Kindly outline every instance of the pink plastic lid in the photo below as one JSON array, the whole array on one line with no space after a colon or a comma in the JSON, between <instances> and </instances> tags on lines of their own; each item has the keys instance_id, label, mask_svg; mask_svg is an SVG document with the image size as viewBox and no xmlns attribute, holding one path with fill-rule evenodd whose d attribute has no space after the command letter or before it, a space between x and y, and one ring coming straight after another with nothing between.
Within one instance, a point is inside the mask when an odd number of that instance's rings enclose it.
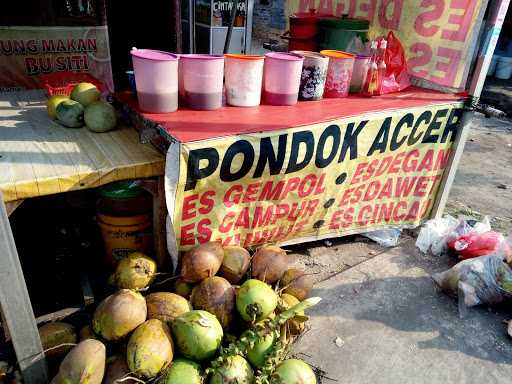
<instances>
[{"instance_id":1,"label":"pink plastic lid","mask_svg":"<svg viewBox=\"0 0 512 384\"><path fill-rule=\"evenodd\" d=\"M135 48L130 51L131 55L135 56L139 58L160 61L167 61L178 60L178 56L174 54L167 52L158 50L146 49L139 49Z\"/></svg>"},{"instance_id":2,"label":"pink plastic lid","mask_svg":"<svg viewBox=\"0 0 512 384\"><path fill-rule=\"evenodd\" d=\"M224 56L222 55L218 55L200 54L181 54L179 59L203 60L222 59L224 59Z\"/></svg>"},{"instance_id":3,"label":"pink plastic lid","mask_svg":"<svg viewBox=\"0 0 512 384\"><path fill-rule=\"evenodd\" d=\"M296 61L301 61L305 58L304 57L298 54L293 53L275 52L270 52L265 54L265 57L281 60Z\"/></svg>"}]
</instances>

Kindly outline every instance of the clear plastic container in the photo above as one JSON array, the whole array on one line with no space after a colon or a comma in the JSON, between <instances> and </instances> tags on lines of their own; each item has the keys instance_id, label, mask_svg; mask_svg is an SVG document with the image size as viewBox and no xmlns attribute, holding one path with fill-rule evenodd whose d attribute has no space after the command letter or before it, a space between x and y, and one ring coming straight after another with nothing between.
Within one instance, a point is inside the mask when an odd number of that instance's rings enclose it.
<instances>
[{"instance_id":1,"label":"clear plastic container","mask_svg":"<svg viewBox=\"0 0 512 384\"><path fill-rule=\"evenodd\" d=\"M270 52L265 55L264 86L264 99L267 104L276 105L293 105L297 103L303 62L304 57L293 53Z\"/></svg>"},{"instance_id":2,"label":"clear plastic container","mask_svg":"<svg viewBox=\"0 0 512 384\"><path fill-rule=\"evenodd\" d=\"M224 57L219 55L195 54L185 54L179 56L182 61L183 77L183 82L186 102L189 107L196 110L213 110L222 107L223 84L224 72Z\"/></svg>"},{"instance_id":3,"label":"clear plastic container","mask_svg":"<svg viewBox=\"0 0 512 384\"><path fill-rule=\"evenodd\" d=\"M227 104L235 106L247 107L260 105L263 72L264 62L264 56L255 56L232 54L227 54L225 57L225 84Z\"/></svg>"},{"instance_id":4,"label":"clear plastic container","mask_svg":"<svg viewBox=\"0 0 512 384\"><path fill-rule=\"evenodd\" d=\"M355 58L352 76L350 84L350 93L358 93L362 90L366 77L368 71L368 67L370 60L370 56L361 55L357 55Z\"/></svg>"},{"instance_id":5,"label":"clear plastic container","mask_svg":"<svg viewBox=\"0 0 512 384\"><path fill-rule=\"evenodd\" d=\"M323 96L329 59L329 58L316 52L308 51L292 51L292 53L298 54L304 57L299 93L299 99L309 101L320 100Z\"/></svg>"},{"instance_id":6,"label":"clear plastic container","mask_svg":"<svg viewBox=\"0 0 512 384\"><path fill-rule=\"evenodd\" d=\"M133 48L131 51L137 94L139 105L142 111L156 113L165 113L177 111L178 106L178 57L171 53L161 51L146 49L139 49Z\"/></svg>"},{"instance_id":7,"label":"clear plastic container","mask_svg":"<svg viewBox=\"0 0 512 384\"><path fill-rule=\"evenodd\" d=\"M322 50L320 53L325 56L329 57L329 62L324 93L324 97L329 98L340 98L347 97L349 93L350 85L353 71L355 55L341 51L331 50Z\"/></svg>"}]
</instances>

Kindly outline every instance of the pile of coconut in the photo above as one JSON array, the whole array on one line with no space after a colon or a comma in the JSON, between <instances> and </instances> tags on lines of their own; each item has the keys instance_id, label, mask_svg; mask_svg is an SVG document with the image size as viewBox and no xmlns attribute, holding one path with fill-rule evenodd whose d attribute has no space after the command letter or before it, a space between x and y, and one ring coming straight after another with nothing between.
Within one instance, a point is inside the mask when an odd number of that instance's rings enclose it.
<instances>
[{"instance_id":1,"label":"pile of coconut","mask_svg":"<svg viewBox=\"0 0 512 384\"><path fill-rule=\"evenodd\" d=\"M208 242L191 250L182 255L180 273L174 280L174 292L155 292L155 278L164 274L158 273L155 261L140 253L134 253L120 261L109 282L118 290L100 302L92 315L91 322L83 327L77 336L73 326L63 322L49 323L40 328L41 339L47 355L65 355L52 384L143 383L180 384L201 384L207 380L210 384L316 384L315 374L309 365L299 359L287 358L291 346L304 330L307 319L303 311L319 302L320 298L307 298L312 288L312 279L302 270L289 268L289 258L284 250L275 246L265 246L257 250L252 257L244 248L234 246L224 247L215 242Z\"/></svg>"}]
</instances>

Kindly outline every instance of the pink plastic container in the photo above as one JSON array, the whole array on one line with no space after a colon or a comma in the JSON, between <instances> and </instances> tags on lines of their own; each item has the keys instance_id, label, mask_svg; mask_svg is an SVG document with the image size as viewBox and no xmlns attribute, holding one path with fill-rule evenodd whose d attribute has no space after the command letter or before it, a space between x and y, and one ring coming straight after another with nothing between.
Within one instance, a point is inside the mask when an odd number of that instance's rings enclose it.
<instances>
[{"instance_id":1,"label":"pink plastic container","mask_svg":"<svg viewBox=\"0 0 512 384\"><path fill-rule=\"evenodd\" d=\"M350 93L360 93L366 79L370 57L362 55L357 55L355 58L353 71L351 80L350 85Z\"/></svg>"},{"instance_id":2,"label":"pink plastic container","mask_svg":"<svg viewBox=\"0 0 512 384\"><path fill-rule=\"evenodd\" d=\"M263 88L264 90L264 99L267 104L276 105L293 105L297 103L303 62L305 57L292 53L270 52L265 55L265 63Z\"/></svg>"},{"instance_id":3,"label":"pink plastic container","mask_svg":"<svg viewBox=\"0 0 512 384\"><path fill-rule=\"evenodd\" d=\"M179 56L182 61L183 77L183 83L186 102L190 108L198 110L213 110L222 107L223 89L224 65L224 57L217 55L195 54L187 54Z\"/></svg>"},{"instance_id":4,"label":"pink plastic container","mask_svg":"<svg viewBox=\"0 0 512 384\"><path fill-rule=\"evenodd\" d=\"M178 107L178 57L171 53L161 51L146 49L139 49L133 48L131 51L139 107L146 112L159 113L166 113L176 111Z\"/></svg>"},{"instance_id":5,"label":"pink plastic container","mask_svg":"<svg viewBox=\"0 0 512 384\"><path fill-rule=\"evenodd\" d=\"M340 98L347 97L349 93L350 85L353 71L355 55L341 51L333 50L322 50L320 53L325 56L329 57L329 62L324 93L324 97L329 98Z\"/></svg>"}]
</instances>

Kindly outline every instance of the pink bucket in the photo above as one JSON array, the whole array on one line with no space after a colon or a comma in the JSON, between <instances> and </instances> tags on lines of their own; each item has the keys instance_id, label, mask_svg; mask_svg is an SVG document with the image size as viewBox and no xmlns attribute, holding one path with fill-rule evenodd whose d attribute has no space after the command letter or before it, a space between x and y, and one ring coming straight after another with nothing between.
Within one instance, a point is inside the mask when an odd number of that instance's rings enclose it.
<instances>
[{"instance_id":1,"label":"pink bucket","mask_svg":"<svg viewBox=\"0 0 512 384\"><path fill-rule=\"evenodd\" d=\"M181 66L183 73L183 87L186 101L188 106L193 109L200 110L212 110L222 107L224 68L224 56L217 55L195 54L184 54L180 56Z\"/></svg>"},{"instance_id":2,"label":"pink bucket","mask_svg":"<svg viewBox=\"0 0 512 384\"><path fill-rule=\"evenodd\" d=\"M177 110L178 106L178 58L174 54L162 51L146 49L139 49L133 48L131 52L139 107L145 112L162 113L173 112Z\"/></svg>"},{"instance_id":3,"label":"pink bucket","mask_svg":"<svg viewBox=\"0 0 512 384\"><path fill-rule=\"evenodd\" d=\"M341 51L331 50L322 50L320 53L325 56L329 57L329 62L324 93L324 97L329 98L340 98L347 97L349 93L350 85L353 71L355 55Z\"/></svg>"},{"instance_id":4,"label":"pink bucket","mask_svg":"<svg viewBox=\"0 0 512 384\"><path fill-rule=\"evenodd\" d=\"M265 55L264 82L263 81L265 103L273 105L293 105L297 103L303 62L305 57L292 53L270 52Z\"/></svg>"}]
</instances>

